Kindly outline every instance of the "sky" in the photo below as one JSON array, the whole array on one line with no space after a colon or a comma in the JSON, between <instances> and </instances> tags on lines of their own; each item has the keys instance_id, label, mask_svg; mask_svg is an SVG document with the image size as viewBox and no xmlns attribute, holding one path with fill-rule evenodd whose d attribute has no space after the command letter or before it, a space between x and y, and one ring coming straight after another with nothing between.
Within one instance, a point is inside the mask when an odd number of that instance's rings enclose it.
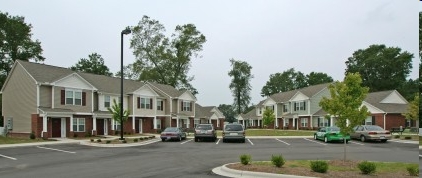
<instances>
[{"instance_id":1,"label":"sky","mask_svg":"<svg viewBox=\"0 0 422 178\"><path fill-rule=\"evenodd\" d=\"M192 23L207 39L199 58L193 58L189 75L195 77L191 84L198 90L197 102L204 106L215 106L233 103L233 97L229 87L231 80L227 73L231 68L229 59L245 61L252 66L251 93L251 104L255 104L264 99L260 94L262 88L269 79L270 74L281 73L291 68L306 74L313 72L324 72L337 81L342 81L346 67L345 62L357 49L365 49L374 44L384 44L389 47L397 47L414 54L412 71L408 78L416 79L418 75L419 58L418 53L418 12L422 10L422 2L411 0L334 0L320 0L316 1L306 0L211 0L198 1L194 0L164 0L160 1L128 0L123 1L113 0L57 0L53 1L43 0L0 0L0 11L8 13L13 16L24 16L25 22L32 25L32 38L40 41L45 59L45 64L68 68L74 65L82 58L86 58L94 52L102 55L106 64L114 74L120 70L120 33L126 26L136 26L144 15L156 20L165 26L168 37L173 33L176 26ZM124 40L124 65L135 62L135 57L129 47L130 35L125 35Z\"/></svg>"}]
</instances>

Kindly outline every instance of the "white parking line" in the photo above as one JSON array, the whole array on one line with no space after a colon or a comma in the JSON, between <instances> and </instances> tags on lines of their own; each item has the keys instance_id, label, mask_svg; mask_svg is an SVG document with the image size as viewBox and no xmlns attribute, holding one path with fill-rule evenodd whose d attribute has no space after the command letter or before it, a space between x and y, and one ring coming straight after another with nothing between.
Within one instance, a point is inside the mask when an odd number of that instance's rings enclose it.
<instances>
[{"instance_id":1,"label":"white parking line","mask_svg":"<svg viewBox=\"0 0 422 178\"><path fill-rule=\"evenodd\" d=\"M14 160L18 160L15 158L3 155L0 154L0 156L6 158Z\"/></svg>"},{"instance_id":2,"label":"white parking line","mask_svg":"<svg viewBox=\"0 0 422 178\"><path fill-rule=\"evenodd\" d=\"M37 146L39 148L51 150L62 152L68 153L72 153L73 154L77 152L73 152L62 150L50 148L45 147Z\"/></svg>"},{"instance_id":3,"label":"white parking line","mask_svg":"<svg viewBox=\"0 0 422 178\"><path fill-rule=\"evenodd\" d=\"M250 140L251 139L246 139L251 143L249 144L254 145Z\"/></svg>"},{"instance_id":4,"label":"white parking line","mask_svg":"<svg viewBox=\"0 0 422 178\"><path fill-rule=\"evenodd\" d=\"M278 139L278 138L275 139L278 141L284 143L288 145L291 145L288 143L283 141Z\"/></svg>"},{"instance_id":5,"label":"white parking line","mask_svg":"<svg viewBox=\"0 0 422 178\"><path fill-rule=\"evenodd\" d=\"M388 140L388 142L404 143L411 144L417 144L420 142L416 141L412 141L400 140Z\"/></svg>"},{"instance_id":6,"label":"white parking line","mask_svg":"<svg viewBox=\"0 0 422 178\"><path fill-rule=\"evenodd\" d=\"M217 145L220 141L220 140L219 138L218 141L216 143Z\"/></svg>"},{"instance_id":7,"label":"white parking line","mask_svg":"<svg viewBox=\"0 0 422 178\"><path fill-rule=\"evenodd\" d=\"M316 143L324 145L328 145L317 141L316 141L305 138L303 139Z\"/></svg>"},{"instance_id":8,"label":"white parking line","mask_svg":"<svg viewBox=\"0 0 422 178\"><path fill-rule=\"evenodd\" d=\"M192 139L185 141L179 144L184 144L188 142L192 141Z\"/></svg>"},{"instance_id":9,"label":"white parking line","mask_svg":"<svg viewBox=\"0 0 422 178\"><path fill-rule=\"evenodd\" d=\"M348 141L351 143L360 145L364 145L364 144L352 141Z\"/></svg>"}]
</instances>

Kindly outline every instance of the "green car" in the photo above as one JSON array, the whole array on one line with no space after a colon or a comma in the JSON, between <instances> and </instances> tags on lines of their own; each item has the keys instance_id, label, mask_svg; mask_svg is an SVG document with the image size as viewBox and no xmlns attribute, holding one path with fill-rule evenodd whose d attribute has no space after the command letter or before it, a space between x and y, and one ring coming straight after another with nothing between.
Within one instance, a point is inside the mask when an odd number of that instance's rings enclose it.
<instances>
[{"instance_id":1,"label":"green car","mask_svg":"<svg viewBox=\"0 0 422 178\"><path fill-rule=\"evenodd\" d=\"M322 140L327 143L327 142L336 141L344 142L344 137L340 132L340 128L336 127L321 127L323 128L319 128L317 132L314 135L314 139L317 140ZM346 139L346 144L351 139L349 134L345 137Z\"/></svg>"}]
</instances>

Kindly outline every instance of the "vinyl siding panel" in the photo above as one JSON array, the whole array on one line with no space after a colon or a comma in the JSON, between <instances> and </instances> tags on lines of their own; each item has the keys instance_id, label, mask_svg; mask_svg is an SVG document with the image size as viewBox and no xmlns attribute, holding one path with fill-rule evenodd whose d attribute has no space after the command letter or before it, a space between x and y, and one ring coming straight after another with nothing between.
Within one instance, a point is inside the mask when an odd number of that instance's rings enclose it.
<instances>
[{"instance_id":1,"label":"vinyl siding panel","mask_svg":"<svg viewBox=\"0 0 422 178\"><path fill-rule=\"evenodd\" d=\"M310 113L312 114L316 112L322 108L319 106L319 102L321 101L324 96L327 97L331 96L330 95L329 91L326 87L325 89L318 93L313 97L309 100L311 101L310 106L310 110L311 108Z\"/></svg>"},{"instance_id":2,"label":"vinyl siding panel","mask_svg":"<svg viewBox=\"0 0 422 178\"><path fill-rule=\"evenodd\" d=\"M169 115L170 113L170 99L168 98L163 100L164 102L165 107L164 105L164 111L166 115Z\"/></svg>"},{"instance_id":3,"label":"vinyl siding panel","mask_svg":"<svg viewBox=\"0 0 422 178\"><path fill-rule=\"evenodd\" d=\"M94 111L98 111L99 109L99 97L98 93L95 92L94 95L93 99L94 98L93 104L94 102Z\"/></svg>"},{"instance_id":4,"label":"vinyl siding panel","mask_svg":"<svg viewBox=\"0 0 422 178\"><path fill-rule=\"evenodd\" d=\"M136 105L136 100L135 98L135 103L133 103L133 99L134 101L133 97L135 96L131 95L130 95L128 99L128 106L130 113L129 111L129 115L133 115L135 113L133 112L137 110ZM104 95L103 97L103 106L104 104ZM136 107L133 107L134 106Z\"/></svg>"},{"instance_id":5,"label":"vinyl siding panel","mask_svg":"<svg viewBox=\"0 0 422 178\"><path fill-rule=\"evenodd\" d=\"M172 102L172 112L174 113L178 113L179 110L180 112L180 103L178 104L179 101L177 99L173 99Z\"/></svg>"},{"instance_id":6,"label":"vinyl siding panel","mask_svg":"<svg viewBox=\"0 0 422 178\"><path fill-rule=\"evenodd\" d=\"M55 108L71 109L72 110L76 112L92 113L91 112L92 108L92 104L91 100L92 92L88 90L83 90L81 91L86 93L86 104L85 106L79 105L62 105L61 102L61 90L65 90L65 88L61 87L55 87L54 94L54 102Z\"/></svg>"},{"instance_id":7,"label":"vinyl siding panel","mask_svg":"<svg viewBox=\"0 0 422 178\"><path fill-rule=\"evenodd\" d=\"M36 99L37 89L35 82L25 71L21 65L17 64L15 68L10 75L9 80L4 89L2 96L2 112L5 119L11 117L13 118L13 132L31 132L31 114L37 113L37 109L36 105L37 103Z\"/></svg>"},{"instance_id":8,"label":"vinyl siding panel","mask_svg":"<svg viewBox=\"0 0 422 178\"><path fill-rule=\"evenodd\" d=\"M277 118L281 118L281 117L283 113L283 108L284 104L277 103Z\"/></svg>"},{"instance_id":9,"label":"vinyl siding panel","mask_svg":"<svg viewBox=\"0 0 422 178\"><path fill-rule=\"evenodd\" d=\"M40 106L45 107L51 107L52 105L52 86L48 86L42 85L39 90L40 96Z\"/></svg>"}]
</instances>

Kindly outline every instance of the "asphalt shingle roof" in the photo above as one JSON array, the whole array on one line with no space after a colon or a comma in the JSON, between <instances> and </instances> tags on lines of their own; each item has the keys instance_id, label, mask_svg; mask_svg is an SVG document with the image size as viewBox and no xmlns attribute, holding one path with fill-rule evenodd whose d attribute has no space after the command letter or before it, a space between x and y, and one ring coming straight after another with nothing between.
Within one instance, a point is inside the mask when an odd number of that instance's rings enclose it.
<instances>
[{"instance_id":1,"label":"asphalt shingle roof","mask_svg":"<svg viewBox=\"0 0 422 178\"><path fill-rule=\"evenodd\" d=\"M387 91L384 91L368 93L368 94L364 100L366 102L388 113L403 113L407 112L408 104L390 103L381 103L382 99L383 100L395 91L396 90L391 90Z\"/></svg>"},{"instance_id":2,"label":"asphalt shingle roof","mask_svg":"<svg viewBox=\"0 0 422 178\"><path fill-rule=\"evenodd\" d=\"M324 83L326 84L321 84L310 86L303 88L289 91L277 93L270 96L271 100L272 98L276 103L287 102L298 92L300 92L309 97L311 97L313 96L324 89L325 88L326 88L332 83Z\"/></svg>"},{"instance_id":3,"label":"asphalt shingle roof","mask_svg":"<svg viewBox=\"0 0 422 178\"><path fill-rule=\"evenodd\" d=\"M163 92L167 94L171 97L178 97L184 93L185 91L181 90L183 91L178 90L175 88L169 85L160 84L153 82L147 82L150 84Z\"/></svg>"},{"instance_id":4,"label":"asphalt shingle roof","mask_svg":"<svg viewBox=\"0 0 422 178\"><path fill-rule=\"evenodd\" d=\"M195 104L195 116L198 118L208 118L212 116L213 114L214 113L210 111L215 107L213 106L202 106L196 103Z\"/></svg>"}]
</instances>

